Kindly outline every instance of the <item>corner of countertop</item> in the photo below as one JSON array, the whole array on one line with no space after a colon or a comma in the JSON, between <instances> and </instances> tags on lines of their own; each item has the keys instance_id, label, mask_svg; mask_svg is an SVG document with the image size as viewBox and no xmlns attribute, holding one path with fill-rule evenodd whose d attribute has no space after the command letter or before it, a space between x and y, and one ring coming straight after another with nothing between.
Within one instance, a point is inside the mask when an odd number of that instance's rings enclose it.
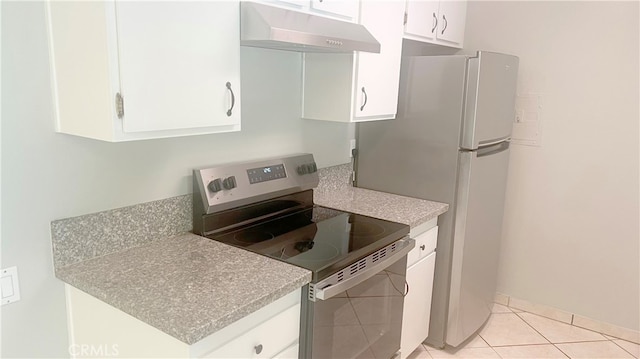
<instances>
[{"instance_id":1,"label":"corner of countertop","mask_svg":"<svg viewBox=\"0 0 640 359\"><path fill-rule=\"evenodd\" d=\"M369 216L406 224L413 228L418 226L448 211L449 204L438 202L356 187L351 182L353 170L351 162L339 165L319 169L319 185L314 191L314 202L318 205L335 209Z\"/></svg>"}]
</instances>

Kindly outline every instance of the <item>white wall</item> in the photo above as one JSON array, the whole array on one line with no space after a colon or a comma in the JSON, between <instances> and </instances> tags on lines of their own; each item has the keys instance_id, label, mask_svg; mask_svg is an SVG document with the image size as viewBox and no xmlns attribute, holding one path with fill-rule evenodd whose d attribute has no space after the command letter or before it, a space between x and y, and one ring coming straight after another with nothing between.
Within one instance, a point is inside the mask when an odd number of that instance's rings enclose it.
<instances>
[{"instance_id":1,"label":"white wall","mask_svg":"<svg viewBox=\"0 0 640 359\"><path fill-rule=\"evenodd\" d=\"M68 357L64 295L62 282L54 278L50 240L49 223L53 220L190 193L191 187L190 177L192 167L304 151L313 152L320 167L348 162L348 140L352 135L352 126L336 123L300 120L301 60L300 54L257 49L242 49L243 130L239 133L222 134L113 144L54 133L44 13L42 2L2 2L2 183L2 268L18 265L21 289L21 301L2 307L2 357Z\"/></svg>"},{"instance_id":2,"label":"white wall","mask_svg":"<svg viewBox=\"0 0 640 359\"><path fill-rule=\"evenodd\" d=\"M465 49L469 52L478 49L509 53L520 56L519 95L542 94L542 143L540 147L512 146L499 279L499 292L635 330L639 329L640 286L639 209L639 2L472 2L468 7Z\"/></svg>"}]
</instances>

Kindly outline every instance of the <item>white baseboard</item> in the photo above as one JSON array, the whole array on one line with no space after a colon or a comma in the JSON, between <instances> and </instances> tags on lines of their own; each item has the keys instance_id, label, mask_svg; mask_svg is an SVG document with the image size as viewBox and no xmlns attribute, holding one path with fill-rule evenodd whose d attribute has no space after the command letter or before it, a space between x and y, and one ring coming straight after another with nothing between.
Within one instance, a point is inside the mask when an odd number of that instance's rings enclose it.
<instances>
[{"instance_id":1,"label":"white baseboard","mask_svg":"<svg viewBox=\"0 0 640 359\"><path fill-rule=\"evenodd\" d=\"M496 293L495 296L494 302L505 306L509 306L509 299L510 297L504 294L500 293Z\"/></svg>"},{"instance_id":2,"label":"white baseboard","mask_svg":"<svg viewBox=\"0 0 640 359\"><path fill-rule=\"evenodd\" d=\"M618 338L638 344L640 344L640 331L630 329L621 327L608 323L589 318L548 306L527 301L522 299L516 298L500 293L496 293L494 301L499 304L545 317L601 333L610 336Z\"/></svg>"},{"instance_id":3,"label":"white baseboard","mask_svg":"<svg viewBox=\"0 0 640 359\"><path fill-rule=\"evenodd\" d=\"M605 334L614 337L629 341L640 345L640 331L637 331L607 323L588 318L574 314L573 319L573 325Z\"/></svg>"}]
</instances>

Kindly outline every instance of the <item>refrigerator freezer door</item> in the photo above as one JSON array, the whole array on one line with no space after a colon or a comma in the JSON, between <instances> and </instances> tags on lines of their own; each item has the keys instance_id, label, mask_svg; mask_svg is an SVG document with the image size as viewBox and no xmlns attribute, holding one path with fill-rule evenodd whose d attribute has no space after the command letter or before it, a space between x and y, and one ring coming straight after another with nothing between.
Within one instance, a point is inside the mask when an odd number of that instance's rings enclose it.
<instances>
[{"instance_id":1,"label":"refrigerator freezer door","mask_svg":"<svg viewBox=\"0 0 640 359\"><path fill-rule=\"evenodd\" d=\"M460 172L456 211L455 230L452 258L451 286L449 302L446 343L455 347L460 344L480 328L490 315L496 289L498 260L499 255L509 154L509 142L505 142L477 151L460 151Z\"/></svg>"},{"instance_id":2,"label":"refrigerator freezer door","mask_svg":"<svg viewBox=\"0 0 640 359\"><path fill-rule=\"evenodd\" d=\"M464 149L477 149L485 144L501 140L507 139L511 136L512 124L515 115L514 110L519 59L515 56L486 52L478 52L478 56L469 59L467 85L466 104L461 143L460 147Z\"/></svg>"}]
</instances>

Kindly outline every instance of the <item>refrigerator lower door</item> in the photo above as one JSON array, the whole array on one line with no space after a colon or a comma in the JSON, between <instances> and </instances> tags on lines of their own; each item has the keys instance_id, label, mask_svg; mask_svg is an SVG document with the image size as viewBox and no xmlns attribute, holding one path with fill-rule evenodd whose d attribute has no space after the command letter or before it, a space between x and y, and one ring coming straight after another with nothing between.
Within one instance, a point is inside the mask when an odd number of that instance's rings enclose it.
<instances>
[{"instance_id":1,"label":"refrigerator lower door","mask_svg":"<svg viewBox=\"0 0 640 359\"><path fill-rule=\"evenodd\" d=\"M509 141L474 151L460 151L460 172L457 200L452 258L452 270L447 325L446 344L456 347L477 331L489 317L496 289L498 264L509 156Z\"/></svg>"}]
</instances>

